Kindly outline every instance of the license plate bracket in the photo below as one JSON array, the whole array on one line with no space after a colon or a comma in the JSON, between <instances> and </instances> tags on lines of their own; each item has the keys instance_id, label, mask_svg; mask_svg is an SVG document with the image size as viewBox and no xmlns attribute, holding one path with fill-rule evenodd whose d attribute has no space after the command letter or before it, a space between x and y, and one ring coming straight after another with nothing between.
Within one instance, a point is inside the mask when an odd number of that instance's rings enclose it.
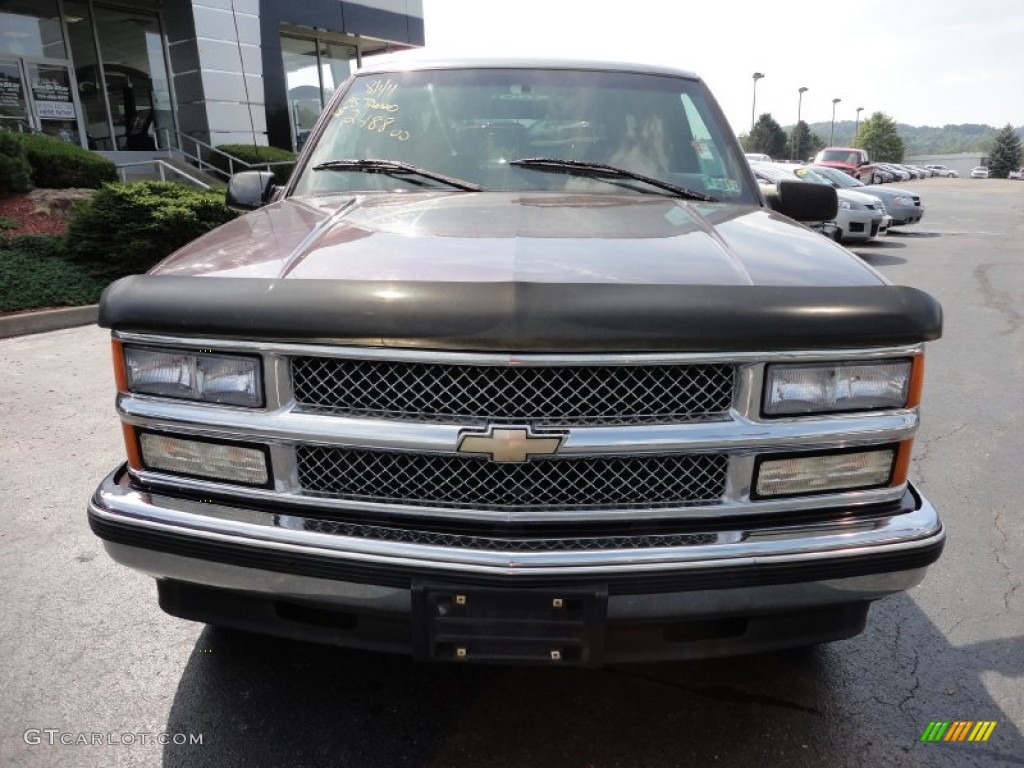
<instances>
[{"instance_id":1,"label":"license plate bracket","mask_svg":"<svg viewBox=\"0 0 1024 768\"><path fill-rule=\"evenodd\" d=\"M556 666L598 666L602 660L607 608L607 589L603 586L531 589L473 587L418 582L412 588L414 638L417 658L426 661L444 661L460 663L490 663L541 664Z\"/></svg>"}]
</instances>

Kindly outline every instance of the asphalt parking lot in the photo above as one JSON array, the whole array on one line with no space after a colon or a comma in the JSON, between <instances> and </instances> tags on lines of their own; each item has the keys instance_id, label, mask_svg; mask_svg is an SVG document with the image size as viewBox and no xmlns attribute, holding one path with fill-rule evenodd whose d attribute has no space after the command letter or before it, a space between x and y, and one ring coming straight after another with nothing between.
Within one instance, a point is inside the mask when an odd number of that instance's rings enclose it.
<instances>
[{"instance_id":1,"label":"asphalt parking lot","mask_svg":"<svg viewBox=\"0 0 1024 768\"><path fill-rule=\"evenodd\" d=\"M162 615L151 579L114 565L88 528L84 507L97 482L122 459L106 333L94 326L0 341L0 488L0 653L0 766L560 766L1024 766L1024 525L1020 489L1024 436L1024 182L933 178L911 183L928 208L923 222L853 250L894 282L926 289L944 304L945 338L929 347L923 419L911 476L943 516L950 534L945 553L921 587L874 605L863 635L818 649L700 662L574 670L418 666L405 659L218 631ZM922 743L919 737L932 720L998 721L987 743ZM202 744L147 743L159 733L178 734Z\"/></svg>"}]
</instances>

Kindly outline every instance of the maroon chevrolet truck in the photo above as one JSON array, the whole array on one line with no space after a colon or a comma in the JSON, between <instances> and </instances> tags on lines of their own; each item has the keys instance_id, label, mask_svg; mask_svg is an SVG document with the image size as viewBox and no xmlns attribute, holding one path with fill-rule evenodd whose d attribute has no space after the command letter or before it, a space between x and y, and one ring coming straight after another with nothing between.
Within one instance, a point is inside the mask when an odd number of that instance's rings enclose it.
<instances>
[{"instance_id":1,"label":"maroon chevrolet truck","mask_svg":"<svg viewBox=\"0 0 1024 768\"><path fill-rule=\"evenodd\" d=\"M819 152L815 157L814 164L827 166L839 169L868 185L882 183L881 176L876 173L876 169L870 160L868 152L864 149L841 147L828 147Z\"/></svg>"},{"instance_id":2,"label":"maroon chevrolet truck","mask_svg":"<svg viewBox=\"0 0 1024 768\"><path fill-rule=\"evenodd\" d=\"M251 212L186 246L148 273L115 282L102 297L100 323L110 328L126 459L103 480L89 503L89 522L114 560L156 578L161 608L186 619L340 645L412 654L423 661L571 664L705 657L837 640L862 631L871 602L916 585L941 552L946 534L936 511L908 478L923 382L925 344L941 335L941 309L925 292L891 285L856 256L801 223L831 220L838 208L834 189L793 180L761 192L718 106L698 76L671 69L605 62L413 60L375 60L342 85L316 127L286 188L256 170L233 178L227 201Z\"/></svg>"}]
</instances>

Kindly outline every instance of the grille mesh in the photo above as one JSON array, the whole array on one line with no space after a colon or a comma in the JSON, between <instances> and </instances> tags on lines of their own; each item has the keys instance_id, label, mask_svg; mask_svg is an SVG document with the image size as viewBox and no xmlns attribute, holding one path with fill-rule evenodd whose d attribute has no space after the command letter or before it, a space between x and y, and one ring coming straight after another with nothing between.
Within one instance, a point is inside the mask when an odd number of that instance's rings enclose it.
<instances>
[{"instance_id":1,"label":"grille mesh","mask_svg":"<svg viewBox=\"0 0 1024 768\"><path fill-rule=\"evenodd\" d=\"M499 463L480 458L432 454L355 450L314 446L297 447L299 482L305 494L319 497L411 505L502 510L617 508L693 505L715 503L723 496L728 461L725 454L701 454L656 456L600 457L546 459L522 463Z\"/></svg>"},{"instance_id":2,"label":"grille mesh","mask_svg":"<svg viewBox=\"0 0 1024 768\"><path fill-rule=\"evenodd\" d=\"M631 536L612 535L606 536L516 538L506 538L495 536L472 535L394 528L320 519L305 519L304 530L322 533L400 543L491 551L514 552L644 549L655 547L681 547L716 544L719 535L713 533L684 533Z\"/></svg>"},{"instance_id":3,"label":"grille mesh","mask_svg":"<svg viewBox=\"0 0 1024 768\"><path fill-rule=\"evenodd\" d=\"M300 406L341 415L383 417L426 422L439 420L459 424L483 424L499 419L540 426L619 425L724 420L733 400L735 372L731 364L584 366L487 366L355 360L302 356L291 358L294 398Z\"/></svg>"}]
</instances>

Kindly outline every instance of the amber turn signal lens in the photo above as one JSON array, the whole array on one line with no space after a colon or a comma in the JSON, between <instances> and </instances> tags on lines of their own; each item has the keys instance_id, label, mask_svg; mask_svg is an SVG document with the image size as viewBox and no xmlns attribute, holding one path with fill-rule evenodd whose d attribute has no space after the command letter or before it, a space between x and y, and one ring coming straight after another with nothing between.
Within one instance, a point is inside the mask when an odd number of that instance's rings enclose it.
<instances>
[{"instance_id":1,"label":"amber turn signal lens","mask_svg":"<svg viewBox=\"0 0 1024 768\"><path fill-rule=\"evenodd\" d=\"M909 385L906 408L913 408L920 405L922 394L924 381L925 359L923 354L914 357L912 361L912 368Z\"/></svg>"},{"instance_id":2,"label":"amber turn signal lens","mask_svg":"<svg viewBox=\"0 0 1024 768\"><path fill-rule=\"evenodd\" d=\"M900 486L906 482L908 478L910 462L911 462L913 445L914 441L912 439L901 442L899 445L895 464L893 470L891 482L891 487L896 487Z\"/></svg>"},{"instance_id":3,"label":"amber turn signal lens","mask_svg":"<svg viewBox=\"0 0 1024 768\"><path fill-rule=\"evenodd\" d=\"M126 423L122 423L122 430L129 467L134 470L141 470L143 467L138 447L138 443L134 427Z\"/></svg>"},{"instance_id":4,"label":"amber turn signal lens","mask_svg":"<svg viewBox=\"0 0 1024 768\"><path fill-rule=\"evenodd\" d=\"M128 393L127 379L124 361L122 343L116 339L112 339L111 343L114 375L117 391L121 393Z\"/></svg>"}]
</instances>

